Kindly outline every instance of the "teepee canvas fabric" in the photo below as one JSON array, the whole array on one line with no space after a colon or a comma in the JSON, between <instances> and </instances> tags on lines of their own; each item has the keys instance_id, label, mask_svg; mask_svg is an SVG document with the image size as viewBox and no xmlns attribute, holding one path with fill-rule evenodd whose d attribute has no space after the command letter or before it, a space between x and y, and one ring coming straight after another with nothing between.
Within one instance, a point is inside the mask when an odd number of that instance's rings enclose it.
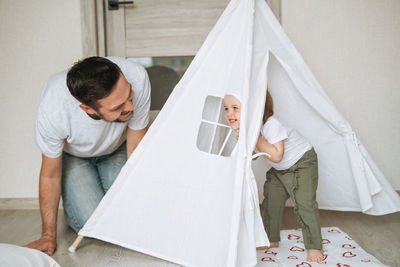
<instances>
[{"instance_id":1,"label":"teepee canvas fabric","mask_svg":"<svg viewBox=\"0 0 400 267\"><path fill-rule=\"evenodd\" d=\"M400 198L380 170L375 164L366 150L356 136L350 125L341 115L325 93L315 78L266 5L263 1L256 1L254 39L261 38L263 46L253 50L265 49L269 52L270 58L268 66L261 66L267 68L268 86L274 101L274 113L285 125L295 129L311 143L318 154L319 166L319 181L317 199L320 208L324 209L350 211L360 211L372 215L381 215L400 211ZM266 160L253 163L260 191L265 180ZM258 56L253 51L253 61Z\"/></svg>"},{"instance_id":2,"label":"teepee canvas fabric","mask_svg":"<svg viewBox=\"0 0 400 267\"><path fill-rule=\"evenodd\" d=\"M346 210L360 210L377 215L400 210L400 200L359 143L349 125L340 115L314 78L266 4L264 0L232 0L209 35L182 79L175 88L164 107L98 207L79 234L100 239L187 266L254 266L256 262L256 246L267 246L269 242L264 230L258 207L259 201L256 180L251 165L257 173L265 169L265 162L252 160L252 155L259 133L266 94L267 82L276 103L276 114L285 123L295 128L311 142L320 157L320 202L322 207ZM242 102L240 133L233 132L225 122L222 99L225 94L235 95Z\"/></svg>"}]
</instances>

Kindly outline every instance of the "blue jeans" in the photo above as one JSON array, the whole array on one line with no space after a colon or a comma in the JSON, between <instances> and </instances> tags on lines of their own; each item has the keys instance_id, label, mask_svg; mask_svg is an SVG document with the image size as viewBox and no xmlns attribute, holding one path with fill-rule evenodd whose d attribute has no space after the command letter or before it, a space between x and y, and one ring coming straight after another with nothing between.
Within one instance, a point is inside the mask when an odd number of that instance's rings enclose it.
<instances>
[{"instance_id":1,"label":"blue jeans","mask_svg":"<svg viewBox=\"0 0 400 267\"><path fill-rule=\"evenodd\" d=\"M77 232L81 229L94 211L103 197L115 180L126 161L126 143L124 142L117 150L110 154L98 157L84 158L77 157L64 152L63 157L62 184L62 195L65 217L69 225Z\"/></svg>"}]
</instances>

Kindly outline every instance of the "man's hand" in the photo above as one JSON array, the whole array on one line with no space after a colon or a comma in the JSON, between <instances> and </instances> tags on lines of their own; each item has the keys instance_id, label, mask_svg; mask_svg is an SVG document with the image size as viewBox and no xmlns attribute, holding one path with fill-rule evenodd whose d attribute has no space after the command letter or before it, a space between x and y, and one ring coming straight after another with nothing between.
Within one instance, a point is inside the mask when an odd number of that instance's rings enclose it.
<instances>
[{"instance_id":1,"label":"man's hand","mask_svg":"<svg viewBox=\"0 0 400 267\"><path fill-rule=\"evenodd\" d=\"M43 237L42 237L38 240L32 242L24 246L25 247L26 247L39 250L46 253L51 256L52 255L53 255L55 251L57 246L56 239L51 237L47 237L45 236Z\"/></svg>"},{"instance_id":2,"label":"man's hand","mask_svg":"<svg viewBox=\"0 0 400 267\"><path fill-rule=\"evenodd\" d=\"M61 190L62 155L57 158L49 158L42 154L42 164L39 181L39 200L42 223L42 237L38 240L32 242L24 246L35 249L45 252L49 255L53 255L57 245L56 241L57 217L58 207L60 198Z\"/></svg>"}]
</instances>

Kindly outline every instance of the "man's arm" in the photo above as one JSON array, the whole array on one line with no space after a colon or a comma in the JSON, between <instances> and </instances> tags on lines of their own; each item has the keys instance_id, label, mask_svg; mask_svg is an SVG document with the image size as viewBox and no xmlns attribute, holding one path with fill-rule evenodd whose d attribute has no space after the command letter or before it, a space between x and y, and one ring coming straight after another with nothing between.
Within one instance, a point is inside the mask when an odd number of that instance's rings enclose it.
<instances>
[{"instance_id":1,"label":"man's arm","mask_svg":"<svg viewBox=\"0 0 400 267\"><path fill-rule=\"evenodd\" d=\"M136 148L144 136L147 131L147 127L143 129L139 130L133 130L128 127L127 128L127 139L126 144L127 156L127 160Z\"/></svg>"},{"instance_id":2,"label":"man's arm","mask_svg":"<svg viewBox=\"0 0 400 267\"><path fill-rule=\"evenodd\" d=\"M42 222L42 235L40 239L25 245L27 247L37 249L51 255L54 253L57 245L56 240L57 218L58 207L60 198L61 190L62 157L62 156L55 158L49 158L42 154L42 162L39 181L39 200Z\"/></svg>"}]
</instances>

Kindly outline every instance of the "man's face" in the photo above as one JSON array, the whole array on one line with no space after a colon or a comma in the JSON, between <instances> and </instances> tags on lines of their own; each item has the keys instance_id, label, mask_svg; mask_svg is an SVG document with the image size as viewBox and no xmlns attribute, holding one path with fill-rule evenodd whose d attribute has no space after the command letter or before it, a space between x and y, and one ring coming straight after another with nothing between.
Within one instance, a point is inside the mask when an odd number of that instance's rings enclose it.
<instances>
[{"instance_id":1,"label":"man's face","mask_svg":"<svg viewBox=\"0 0 400 267\"><path fill-rule=\"evenodd\" d=\"M128 83L124 76L121 73L116 85L112 89L111 94L106 97L99 100L97 102L99 106L95 112L95 113L99 118L109 122L125 122L129 120L133 114L133 107L132 100L134 96L134 92L130 83Z\"/></svg>"}]
</instances>

